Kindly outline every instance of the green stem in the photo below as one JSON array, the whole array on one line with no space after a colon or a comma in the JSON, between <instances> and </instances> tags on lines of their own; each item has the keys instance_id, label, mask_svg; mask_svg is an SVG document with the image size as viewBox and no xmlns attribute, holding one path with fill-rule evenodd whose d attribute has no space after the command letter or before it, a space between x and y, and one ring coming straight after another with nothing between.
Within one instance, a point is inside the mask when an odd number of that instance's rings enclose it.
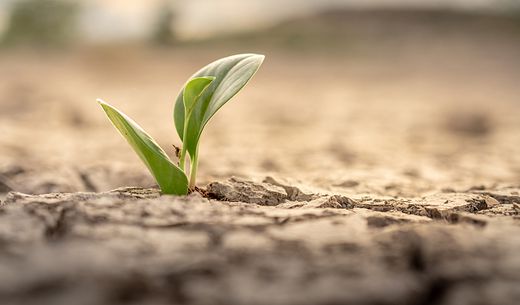
<instances>
[{"instance_id":1,"label":"green stem","mask_svg":"<svg viewBox=\"0 0 520 305\"><path fill-rule=\"evenodd\" d=\"M180 154L179 166L183 172L184 171L186 174L185 162L186 164L186 159L187 147L185 144L187 136L188 122L188 121L189 115L185 116L183 133L181 155Z\"/></svg>"},{"instance_id":2,"label":"green stem","mask_svg":"<svg viewBox=\"0 0 520 305\"><path fill-rule=\"evenodd\" d=\"M179 158L179 165L180 169L184 172L186 172L185 167L186 154L186 150L183 145L181 152L181 154Z\"/></svg>"},{"instance_id":3,"label":"green stem","mask_svg":"<svg viewBox=\"0 0 520 305\"><path fill-rule=\"evenodd\" d=\"M190 178L189 187L190 189L194 189L196 182L196 178L198 166L198 147L195 152L195 154L193 158L190 158Z\"/></svg>"}]
</instances>

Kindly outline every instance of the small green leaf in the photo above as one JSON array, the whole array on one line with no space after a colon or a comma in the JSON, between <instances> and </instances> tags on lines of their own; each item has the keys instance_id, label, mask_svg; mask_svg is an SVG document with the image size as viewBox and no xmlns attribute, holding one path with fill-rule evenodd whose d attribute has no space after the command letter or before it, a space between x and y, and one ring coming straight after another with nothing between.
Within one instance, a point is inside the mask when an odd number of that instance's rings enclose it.
<instances>
[{"instance_id":1,"label":"small green leaf","mask_svg":"<svg viewBox=\"0 0 520 305\"><path fill-rule=\"evenodd\" d=\"M183 93L183 100L185 111L185 122L188 121L191 114L196 103L203 92L210 84L216 77L198 77L190 80L184 88Z\"/></svg>"},{"instance_id":2,"label":"small green leaf","mask_svg":"<svg viewBox=\"0 0 520 305\"><path fill-rule=\"evenodd\" d=\"M192 159L196 158L199 139L204 128L207 123L216 112L227 102L243 88L256 72L264 60L264 56L255 54L241 54L224 58L216 61L203 68L193 75L191 79L204 76L212 76L216 78L200 96L197 102L194 106L185 133L185 111L183 94L184 90L178 95L174 109L174 119L177 132ZM187 136L185 140L184 135Z\"/></svg>"},{"instance_id":3,"label":"small green leaf","mask_svg":"<svg viewBox=\"0 0 520 305\"><path fill-rule=\"evenodd\" d=\"M163 193L167 194L184 195L188 193L188 180L184 172L171 161L166 154L152 138L133 120L112 106L98 99L99 104L100 104L110 120L132 147L153 175L160 187Z\"/></svg>"}]
</instances>

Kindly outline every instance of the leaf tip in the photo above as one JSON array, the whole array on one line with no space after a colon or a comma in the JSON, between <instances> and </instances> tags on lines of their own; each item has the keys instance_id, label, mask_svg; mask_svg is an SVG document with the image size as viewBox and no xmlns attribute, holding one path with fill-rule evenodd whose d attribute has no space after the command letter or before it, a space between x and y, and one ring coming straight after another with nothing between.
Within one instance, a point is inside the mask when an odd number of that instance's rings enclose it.
<instances>
[{"instance_id":1,"label":"leaf tip","mask_svg":"<svg viewBox=\"0 0 520 305\"><path fill-rule=\"evenodd\" d=\"M252 54L252 56L256 58L256 60L260 63L258 64L262 64L265 59L265 55L261 54Z\"/></svg>"},{"instance_id":2,"label":"leaf tip","mask_svg":"<svg viewBox=\"0 0 520 305\"><path fill-rule=\"evenodd\" d=\"M106 102L101 99L97 98L99 99L96 99L97 102L102 108L105 112L112 111L116 109L113 106Z\"/></svg>"},{"instance_id":3,"label":"leaf tip","mask_svg":"<svg viewBox=\"0 0 520 305\"><path fill-rule=\"evenodd\" d=\"M103 99L98 98L97 100L96 98L96 102L103 108L110 106L109 104L102 100Z\"/></svg>"}]
</instances>

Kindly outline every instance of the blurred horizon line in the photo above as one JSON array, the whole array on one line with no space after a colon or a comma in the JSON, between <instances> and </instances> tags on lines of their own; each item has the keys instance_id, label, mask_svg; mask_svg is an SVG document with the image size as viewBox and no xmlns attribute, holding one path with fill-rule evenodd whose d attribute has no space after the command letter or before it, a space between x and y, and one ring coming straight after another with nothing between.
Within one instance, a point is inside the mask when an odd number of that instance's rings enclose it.
<instances>
[{"instance_id":1,"label":"blurred horizon line","mask_svg":"<svg viewBox=\"0 0 520 305\"><path fill-rule=\"evenodd\" d=\"M403 0L379 0L368 3L356 0L345 1L341 0L287 0L281 5L274 0L254 1L246 2L235 0L214 1L210 0L153 0L128 3L120 0L105 1L99 0L0 0L0 38L9 30L13 10L22 3L36 3L40 4L33 14L44 14L41 4L57 5L58 2L75 6L78 12L74 22L77 29L76 37L78 41L96 44L141 41L147 40L155 34L174 36L176 41L193 41L209 39L222 36L260 31L291 20L315 16L336 10L340 12L401 11L432 11L467 14L517 14L520 8L520 1L510 0L467 0L449 1L439 0L435 1Z\"/></svg>"}]
</instances>

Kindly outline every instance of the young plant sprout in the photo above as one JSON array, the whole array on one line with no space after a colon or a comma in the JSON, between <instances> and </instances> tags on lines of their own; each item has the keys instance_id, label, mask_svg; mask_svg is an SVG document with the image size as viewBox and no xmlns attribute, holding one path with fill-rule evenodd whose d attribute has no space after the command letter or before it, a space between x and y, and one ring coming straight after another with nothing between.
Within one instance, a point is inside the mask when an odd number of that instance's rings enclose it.
<instances>
[{"instance_id":1,"label":"young plant sprout","mask_svg":"<svg viewBox=\"0 0 520 305\"><path fill-rule=\"evenodd\" d=\"M198 153L200 137L205 126L217 111L244 87L257 71L264 60L264 56L255 54L241 54L220 59L208 65L200 70L191 77L179 94L174 105L174 124L182 143L178 165L171 161L164 151L137 123L120 111L101 100L97 100L110 120L132 147L150 171L164 194L184 195L195 188L197 170L198 166ZM189 168L185 162L189 154Z\"/></svg>"}]
</instances>

